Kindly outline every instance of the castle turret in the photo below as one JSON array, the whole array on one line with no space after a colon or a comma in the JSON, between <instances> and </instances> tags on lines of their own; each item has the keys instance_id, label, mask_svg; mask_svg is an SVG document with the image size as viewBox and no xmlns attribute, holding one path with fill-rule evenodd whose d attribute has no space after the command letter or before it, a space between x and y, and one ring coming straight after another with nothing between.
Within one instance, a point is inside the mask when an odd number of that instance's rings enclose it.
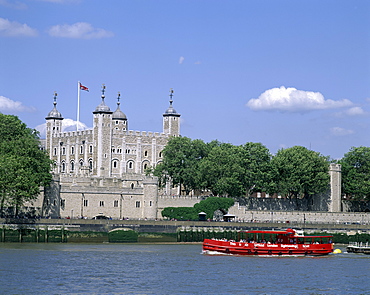
<instances>
[{"instance_id":1,"label":"castle turret","mask_svg":"<svg viewBox=\"0 0 370 295\"><path fill-rule=\"evenodd\" d=\"M128 124L126 115L120 110L120 93L118 93L117 102L117 108L113 113L112 117L113 123L113 132L114 130L119 131L127 131L128 129Z\"/></svg>"},{"instance_id":2,"label":"castle turret","mask_svg":"<svg viewBox=\"0 0 370 295\"><path fill-rule=\"evenodd\" d=\"M173 101L173 99L172 101L174 91L171 88L170 93L170 105L169 107L163 115L163 133L173 136L179 136L180 134L180 114L176 112L172 105Z\"/></svg>"},{"instance_id":3,"label":"castle turret","mask_svg":"<svg viewBox=\"0 0 370 295\"><path fill-rule=\"evenodd\" d=\"M112 131L111 133L112 115L113 113L110 109L105 103L105 86L103 83L102 90L102 94L101 96L102 102L98 105L93 113L94 115L93 138L94 150L95 148L93 163L93 174L104 177L109 177L111 164L111 153Z\"/></svg>"},{"instance_id":4,"label":"castle turret","mask_svg":"<svg viewBox=\"0 0 370 295\"><path fill-rule=\"evenodd\" d=\"M49 112L46 118L46 145L45 147L51 157L53 152L52 149L52 136L61 132L62 130L62 122L63 118L61 113L57 110L56 106L57 104L56 100L57 98L57 94L58 93L54 92L54 105L53 109Z\"/></svg>"}]
</instances>

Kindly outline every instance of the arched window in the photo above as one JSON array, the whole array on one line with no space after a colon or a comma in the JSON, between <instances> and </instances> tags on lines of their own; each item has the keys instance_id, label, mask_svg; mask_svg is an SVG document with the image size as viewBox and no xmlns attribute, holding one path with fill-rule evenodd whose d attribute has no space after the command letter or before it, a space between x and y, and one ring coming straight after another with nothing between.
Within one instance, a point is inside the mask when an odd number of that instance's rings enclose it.
<instances>
[{"instance_id":1,"label":"arched window","mask_svg":"<svg viewBox=\"0 0 370 295\"><path fill-rule=\"evenodd\" d=\"M132 190L134 187L134 183L130 183L132 184L130 186Z\"/></svg>"},{"instance_id":2,"label":"arched window","mask_svg":"<svg viewBox=\"0 0 370 295\"><path fill-rule=\"evenodd\" d=\"M117 161L113 161L113 168L117 168Z\"/></svg>"},{"instance_id":3,"label":"arched window","mask_svg":"<svg viewBox=\"0 0 370 295\"><path fill-rule=\"evenodd\" d=\"M65 155L66 150L64 146L62 149L62 155Z\"/></svg>"},{"instance_id":4,"label":"arched window","mask_svg":"<svg viewBox=\"0 0 370 295\"><path fill-rule=\"evenodd\" d=\"M89 168L91 172L93 168L93 162L90 158L89 163Z\"/></svg>"},{"instance_id":5,"label":"arched window","mask_svg":"<svg viewBox=\"0 0 370 295\"><path fill-rule=\"evenodd\" d=\"M74 171L74 162L72 160L71 165L71 171Z\"/></svg>"},{"instance_id":6,"label":"arched window","mask_svg":"<svg viewBox=\"0 0 370 295\"><path fill-rule=\"evenodd\" d=\"M148 151L145 151L144 154L145 157L149 156L148 155Z\"/></svg>"},{"instance_id":7,"label":"arched window","mask_svg":"<svg viewBox=\"0 0 370 295\"><path fill-rule=\"evenodd\" d=\"M71 149L71 153L73 156L74 152L74 147L72 145Z\"/></svg>"},{"instance_id":8,"label":"arched window","mask_svg":"<svg viewBox=\"0 0 370 295\"><path fill-rule=\"evenodd\" d=\"M84 163L85 162L81 159L79 163L80 165L80 167L82 167Z\"/></svg>"},{"instance_id":9,"label":"arched window","mask_svg":"<svg viewBox=\"0 0 370 295\"><path fill-rule=\"evenodd\" d=\"M159 152L159 156L161 159L162 155L162 152Z\"/></svg>"},{"instance_id":10,"label":"arched window","mask_svg":"<svg viewBox=\"0 0 370 295\"><path fill-rule=\"evenodd\" d=\"M128 168L131 169L133 168L133 163L131 160L128 164Z\"/></svg>"},{"instance_id":11,"label":"arched window","mask_svg":"<svg viewBox=\"0 0 370 295\"><path fill-rule=\"evenodd\" d=\"M81 144L80 149L80 154L84 153L83 152L83 146Z\"/></svg>"},{"instance_id":12,"label":"arched window","mask_svg":"<svg viewBox=\"0 0 370 295\"><path fill-rule=\"evenodd\" d=\"M65 162L62 162L61 168L61 172L64 173L65 171L66 166Z\"/></svg>"},{"instance_id":13,"label":"arched window","mask_svg":"<svg viewBox=\"0 0 370 295\"><path fill-rule=\"evenodd\" d=\"M92 153L93 151L93 146L91 144L89 147L89 153Z\"/></svg>"}]
</instances>

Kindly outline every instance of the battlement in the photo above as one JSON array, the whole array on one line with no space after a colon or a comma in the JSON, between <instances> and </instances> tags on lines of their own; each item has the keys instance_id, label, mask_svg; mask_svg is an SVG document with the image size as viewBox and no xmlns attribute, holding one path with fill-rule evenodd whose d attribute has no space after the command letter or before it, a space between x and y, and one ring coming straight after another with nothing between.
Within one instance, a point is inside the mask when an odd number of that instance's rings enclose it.
<instances>
[{"instance_id":1,"label":"battlement","mask_svg":"<svg viewBox=\"0 0 370 295\"><path fill-rule=\"evenodd\" d=\"M74 131L70 131L58 133L56 134L52 134L53 137L60 138L74 137L79 136L85 136L94 134L92 129L88 129L86 130Z\"/></svg>"}]
</instances>

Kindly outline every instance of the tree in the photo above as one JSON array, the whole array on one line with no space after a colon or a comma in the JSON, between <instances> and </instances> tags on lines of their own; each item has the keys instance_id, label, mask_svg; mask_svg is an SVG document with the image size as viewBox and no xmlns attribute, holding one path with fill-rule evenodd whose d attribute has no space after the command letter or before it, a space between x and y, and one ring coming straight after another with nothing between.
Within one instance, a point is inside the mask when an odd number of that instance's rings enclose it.
<instances>
[{"instance_id":1,"label":"tree","mask_svg":"<svg viewBox=\"0 0 370 295\"><path fill-rule=\"evenodd\" d=\"M5 207L14 207L14 215L17 215L21 206L26 202L35 200L38 196L40 192L40 186L45 186L49 184L51 180L51 162L45 151L40 150L39 145L39 139L37 131L26 127L16 116L8 115L4 115L0 113L0 206L1 214L3 215Z\"/></svg>"},{"instance_id":2,"label":"tree","mask_svg":"<svg viewBox=\"0 0 370 295\"><path fill-rule=\"evenodd\" d=\"M163 151L163 162L158 165L153 171L154 175L159 177L160 183L162 185L166 183L170 179L173 185L179 185L183 187L187 194L194 189L198 189L200 185L200 176L199 165L202 159L207 155L208 147L202 140L192 140L186 137L172 137L167 144Z\"/></svg>"},{"instance_id":3,"label":"tree","mask_svg":"<svg viewBox=\"0 0 370 295\"><path fill-rule=\"evenodd\" d=\"M362 147L352 147L349 152L344 155L344 156L339 162L342 166L342 193L351 196L356 200L370 200L370 147Z\"/></svg>"},{"instance_id":4,"label":"tree","mask_svg":"<svg viewBox=\"0 0 370 295\"><path fill-rule=\"evenodd\" d=\"M168 207L164 208L162 212L162 216L170 219L185 220L198 220L200 212L205 212L208 218L212 219L215 211L220 210L226 213L230 207L234 205L234 200L230 198L213 197L209 197L196 204L192 207Z\"/></svg>"},{"instance_id":5,"label":"tree","mask_svg":"<svg viewBox=\"0 0 370 295\"><path fill-rule=\"evenodd\" d=\"M300 146L293 146L295 147L279 150L276 155L272 158L273 180L268 191L272 192L279 193L289 198L310 198L314 195L326 191L329 187L329 175L328 171L329 167L329 162L328 157L326 157L317 152L312 151Z\"/></svg>"},{"instance_id":6,"label":"tree","mask_svg":"<svg viewBox=\"0 0 370 295\"><path fill-rule=\"evenodd\" d=\"M204 187L212 191L214 195L226 195L230 197L243 197L264 188L264 184L268 179L271 156L267 148L261 144L249 142L241 146L234 146L230 144L222 144L214 146L206 157L202 161L200 166L202 173Z\"/></svg>"}]
</instances>

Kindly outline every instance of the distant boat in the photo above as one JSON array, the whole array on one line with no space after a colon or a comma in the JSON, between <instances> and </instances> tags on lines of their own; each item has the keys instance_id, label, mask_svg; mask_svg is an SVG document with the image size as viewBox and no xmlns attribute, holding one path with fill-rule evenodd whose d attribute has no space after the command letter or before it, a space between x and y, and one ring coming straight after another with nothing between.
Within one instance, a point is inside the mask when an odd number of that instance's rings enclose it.
<instances>
[{"instance_id":1,"label":"distant boat","mask_svg":"<svg viewBox=\"0 0 370 295\"><path fill-rule=\"evenodd\" d=\"M298 231L289 228L285 230L260 230L240 231L238 241L222 239L205 239L203 242L203 254L222 254L245 255L287 256L303 256L307 255L312 256L317 256L326 255L333 252L334 246L332 242L333 236L304 236L303 233L298 234Z\"/></svg>"},{"instance_id":2,"label":"distant boat","mask_svg":"<svg viewBox=\"0 0 370 295\"><path fill-rule=\"evenodd\" d=\"M370 255L370 246L368 242L364 243L360 242L361 243L356 242L354 243L350 243L347 247L347 252L350 253L361 253Z\"/></svg>"}]
</instances>

